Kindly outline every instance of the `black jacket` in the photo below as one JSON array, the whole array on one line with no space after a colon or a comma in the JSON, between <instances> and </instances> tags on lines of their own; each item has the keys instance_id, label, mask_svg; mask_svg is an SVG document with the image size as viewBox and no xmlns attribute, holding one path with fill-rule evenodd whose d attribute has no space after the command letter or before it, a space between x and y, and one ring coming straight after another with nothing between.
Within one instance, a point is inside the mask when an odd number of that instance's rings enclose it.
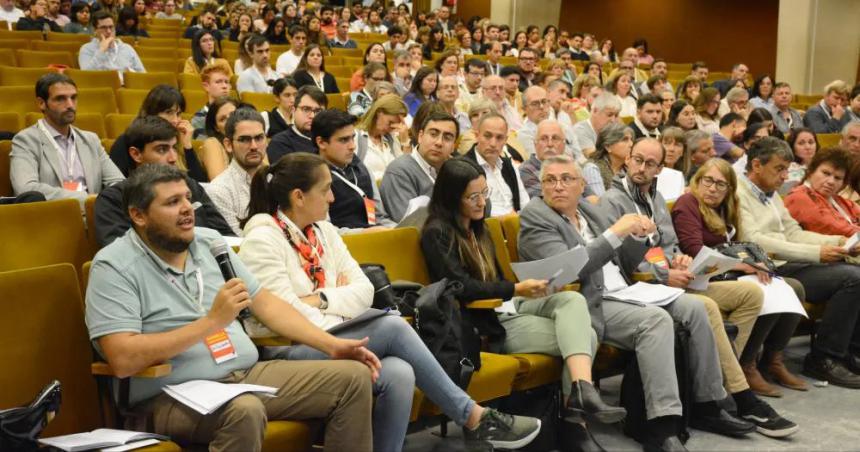
<instances>
[{"instance_id":1,"label":"black jacket","mask_svg":"<svg viewBox=\"0 0 860 452\"><path fill-rule=\"evenodd\" d=\"M272 138L279 133L289 128L289 126L280 114L277 107L275 107L270 111L268 116L269 122L269 129L267 132L267 137Z\"/></svg>"},{"instance_id":2,"label":"black jacket","mask_svg":"<svg viewBox=\"0 0 860 452\"><path fill-rule=\"evenodd\" d=\"M343 170L337 168L329 163L329 167L332 173L332 183L331 188L334 195L334 201L329 207L330 222L340 228L366 228L372 226L367 220L367 212L363 197L354 189L341 179L338 175L342 176L363 190L367 198L373 198L373 186L374 182L368 170L358 156L354 156L352 162Z\"/></svg>"},{"instance_id":3,"label":"black jacket","mask_svg":"<svg viewBox=\"0 0 860 452\"><path fill-rule=\"evenodd\" d=\"M284 131L277 134L272 138L267 148L267 155L269 160L269 164L273 165L285 155L295 152L306 152L318 154L317 146L311 140L300 135L296 132L294 127L288 127Z\"/></svg>"},{"instance_id":4,"label":"black jacket","mask_svg":"<svg viewBox=\"0 0 860 452\"><path fill-rule=\"evenodd\" d=\"M314 80L312 75L305 70L300 69L293 72L293 77L296 81L297 87L301 88L303 86L309 85L319 87ZM323 91L327 94L333 94L340 93L338 86L337 86L335 77L327 72L323 72L323 84L324 88Z\"/></svg>"},{"instance_id":5,"label":"black jacket","mask_svg":"<svg viewBox=\"0 0 860 452\"><path fill-rule=\"evenodd\" d=\"M123 235L131 226L131 221L123 206L123 192L128 180L124 180L101 191L96 200L94 208L95 214L95 230L97 241L100 247L107 246L115 239ZM186 181L191 192L191 202L201 202L201 206L195 210L195 225L216 230L225 236L235 236L235 234L209 198L202 186L193 179L186 177Z\"/></svg>"},{"instance_id":6,"label":"black jacket","mask_svg":"<svg viewBox=\"0 0 860 452\"><path fill-rule=\"evenodd\" d=\"M512 198L515 211L520 211L522 206L520 198L519 187L517 183L517 175L510 158L502 157L502 166L501 173L504 180L512 192ZM477 163L476 152L476 145L473 146L463 157L471 160Z\"/></svg>"},{"instance_id":7,"label":"black jacket","mask_svg":"<svg viewBox=\"0 0 860 452\"><path fill-rule=\"evenodd\" d=\"M114 141L109 154L111 159L125 177L129 176L135 165L129 154L126 134L122 134ZM189 148L184 151L184 155L188 172L188 176L199 182L210 182L200 163L194 150Z\"/></svg>"},{"instance_id":8,"label":"black jacket","mask_svg":"<svg viewBox=\"0 0 860 452\"><path fill-rule=\"evenodd\" d=\"M17 21L16 29L20 31L44 31L44 25L47 24L51 32L63 32L63 29L54 22L44 17L35 20L25 16Z\"/></svg>"}]
</instances>

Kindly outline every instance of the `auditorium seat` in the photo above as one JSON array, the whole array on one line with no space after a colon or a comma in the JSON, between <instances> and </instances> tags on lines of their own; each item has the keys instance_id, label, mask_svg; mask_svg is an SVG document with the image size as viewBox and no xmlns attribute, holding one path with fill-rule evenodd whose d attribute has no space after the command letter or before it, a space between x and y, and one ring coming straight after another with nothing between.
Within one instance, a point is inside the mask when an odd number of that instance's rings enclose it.
<instances>
[{"instance_id":1,"label":"auditorium seat","mask_svg":"<svg viewBox=\"0 0 860 452\"><path fill-rule=\"evenodd\" d=\"M9 49L13 50L24 49L30 49L30 41L26 39L16 38L7 36L0 38L0 49Z\"/></svg>"},{"instance_id":2,"label":"auditorium seat","mask_svg":"<svg viewBox=\"0 0 860 452\"><path fill-rule=\"evenodd\" d=\"M178 37L173 39L167 38L153 38L142 38L138 40L137 44L137 48L146 47L150 47L171 49L175 49L179 46L179 42Z\"/></svg>"},{"instance_id":3,"label":"auditorium seat","mask_svg":"<svg viewBox=\"0 0 860 452\"><path fill-rule=\"evenodd\" d=\"M39 40L43 40L42 31L25 31L0 29L0 39L24 39L28 41Z\"/></svg>"},{"instance_id":4,"label":"auditorium seat","mask_svg":"<svg viewBox=\"0 0 860 452\"><path fill-rule=\"evenodd\" d=\"M195 90L202 91L202 77L198 74L190 74L185 72L178 74L178 83L180 88L184 90Z\"/></svg>"},{"instance_id":5,"label":"auditorium seat","mask_svg":"<svg viewBox=\"0 0 860 452\"><path fill-rule=\"evenodd\" d=\"M35 98L35 93L34 89L36 81L43 75L55 71L46 67L32 68L22 68L3 65L0 68L0 86L8 87L15 86L24 86L30 88L30 97ZM4 96L3 100L10 100L10 98ZM9 109L5 104L3 109Z\"/></svg>"},{"instance_id":6,"label":"auditorium seat","mask_svg":"<svg viewBox=\"0 0 860 452\"><path fill-rule=\"evenodd\" d=\"M274 96L268 93L244 92L240 94L241 101L251 104L259 111L270 111L277 106L277 103Z\"/></svg>"},{"instance_id":7,"label":"auditorium seat","mask_svg":"<svg viewBox=\"0 0 860 452\"><path fill-rule=\"evenodd\" d=\"M159 84L165 84L174 87L178 87L176 72L151 72L142 73L128 72L124 74L124 88L131 89L137 89L150 90L155 86Z\"/></svg>"},{"instance_id":8,"label":"auditorium seat","mask_svg":"<svg viewBox=\"0 0 860 452\"><path fill-rule=\"evenodd\" d=\"M115 139L105 138L104 138L100 140L100 142L105 152L109 154Z\"/></svg>"},{"instance_id":9,"label":"auditorium seat","mask_svg":"<svg viewBox=\"0 0 860 452\"><path fill-rule=\"evenodd\" d=\"M0 66L17 66L17 61L15 53L13 49L0 48Z\"/></svg>"},{"instance_id":10,"label":"auditorium seat","mask_svg":"<svg viewBox=\"0 0 860 452\"><path fill-rule=\"evenodd\" d=\"M103 115L98 113L77 113L74 125L76 127L83 130L95 133L101 138L107 137ZM35 122L43 117L42 113L30 112L25 115L24 120L25 128L37 123Z\"/></svg>"},{"instance_id":11,"label":"auditorium seat","mask_svg":"<svg viewBox=\"0 0 860 452\"><path fill-rule=\"evenodd\" d=\"M145 58L141 57L141 60L147 72L177 72L178 65L176 58Z\"/></svg>"},{"instance_id":12,"label":"auditorium seat","mask_svg":"<svg viewBox=\"0 0 860 452\"><path fill-rule=\"evenodd\" d=\"M141 59L155 58L160 59L167 59L176 60L178 57L176 50L176 42L169 47L157 47L139 46L135 47L135 50Z\"/></svg>"},{"instance_id":13,"label":"auditorium seat","mask_svg":"<svg viewBox=\"0 0 860 452\"><path fill-rule=\"evenodd\" d=\"M52 32L47 34L47 42L74 42L79 44L79 46L89 42L94 38L90 35L86 34L64 33Z\"/></svg>"},{"instance_id":14,"label":"auditorium seat","mask_svg":"<svg viewBox=\"0 0 860 452\"><path fill-rule=\"evenodd\" d=\"M0 196L12 196L13 192L10 179L10 164L11 140L0 141Z\"/></svg>"},{"instance_id":15,"label":"auditorium seat","mask_svg":"<svg viewBox=\"0 0 860 452\"><path fill-rule=\"evenodd\" d=\"M35 99L34 81L32 84L25 86L0 86L0 99L3 99L3 111L16 112L23 115L28 112L38 111Z\"/></svg>"},{"instance_id":16,"label":"auditorium seat","mask_svg":"<svg viewBox=\"0 0 860 452\"><path fill-rule=\"evenodd\" d=\"M181 91L186 103L186 112L194 113L199 110L208 103L208 96L206 92L202 90L188 89L184 89Z\"/></svg>"},{"instance_id":17,"label":"auditorium seat","mask_svg":"<svg viewBox=\"0 0 860 452\"><path fill-rule=\"evenodd\" d=\"M340 92L342 93L346 93L350 92L350 77L335 77L337 86Z\"/></svg>"},{"instance_id":18,"label":"auditorium seat","mask_svg":"<svg viewBox=\"0 0 860 452\"><path fill-rule=\"evenodd\" d=\"M68 69L64 73L70 77L76 84L78 88L99 88L110 87L115 91L120 88L121 82L117 71L112 71L108 70L102 71L90 70Z\"/></svg>"},{"instance_id":19,"label":"auditorium seat","mask_svg":"<svg viewBox=\"0 0 860 452\"><path fill-rule=\"evenodd\" d=\"M82 88L78 90L78 103L77 105L79 113L96 113L104 116L108 114L117 112L117 101L113 88Z\"/></svg>"},{"instance_id":20,"label":"auditorium seat","mask_svg":"<svg viewBox=\"0 0 860 452\"><path fill-rule=\"evenodd\" d=\"M43 202L24 204L0 205L0 235L3 239L0 243L0 271L4 271L62 263L70 263L78 268L93 256L93 248L88 241L85 232L81 204L73 198Z\"/></svg>"},{"instance_id":21,"label":"auditorium seat","mask_svg":"<svg viewBox=\"0 0 860 452\"><path fill-rule=\"evenodd\" d=\"M61 41L32 41L30 44L33 51L68 52L76 57L82 44L77 42Z\"/></svg>"},{"instance_id":22,"label":"auditorium seat","mask_svg":"<svg viewBox=\"0 0 860 452\"><path fill-rule=\"evenodd\" d=\"M327 94L327 105L329 109L337 109L341 110L346 111L348 106L349 100L349 93L335 93L331 94Z\"/></svg>"},{"instance_id":23,"label":"auditorium seat","mask_svg":"<svg viewBox=\"0 0 860 452\"><path fill-rule=\"evenodd\" d=\"M110 114L105 116L105 126L107 134L107 138L116 139L125 131L137 115L135 114Z\"/></svg>"},{"instance_id":24,"label":"auditorium seat","mask_svg":"<svg viewBox=\"0 0 860 452\"><path fill-rule=\"evenodd\" d=\"M119 109L119 113L126 114L137 114L139 111L142 104L148 93L148 90L142 89L130 89L122 88L117 91L117 97Z\"/></svg>"},{"instance_id":25,"label":"auditorium seat","mask_svg":"<svg viewBox=\"0 0 860 452\"><path fill-rule=\"evenodd\" d=\"M0 131L16 133L24 127L22 118L20 114L16 112L0 112Z\"/></svg>"},{"instance_id":26,"label":"auditorium seat","mask_svg":"<svg viewBox=\"0 0 860 452\"><path fill-rule=\"evenodd\" d=\"M357 48L353 49L339 48L332 48L331 50L333 56L337 56L357 58L363 58L364 50Z\"/></svg>"},{"instance_id":27,"label":"auditorium seat","mask_svg":"<svg viewBox=\"0 0 860 452\"><path fill-rule=\"evenodd\" d=\"M77 67L77 60L70 51L46 51L24 50L16 50L16 57L19 67L47 67L50 65L61 65L69 67Z\"/></svg>"},{"instance_id":28,"label":"auditorium seat","mask_svg":"<svg viewBox=\"0 0 860 452\"><path fill-rule=\"evenodd\" d=\"M841 140L841 133L823 133L821 134L817 134L817 139L819 144L819 148L821 149L829 147L833 147L838 146Z\"/></svg>"}]
</instances>

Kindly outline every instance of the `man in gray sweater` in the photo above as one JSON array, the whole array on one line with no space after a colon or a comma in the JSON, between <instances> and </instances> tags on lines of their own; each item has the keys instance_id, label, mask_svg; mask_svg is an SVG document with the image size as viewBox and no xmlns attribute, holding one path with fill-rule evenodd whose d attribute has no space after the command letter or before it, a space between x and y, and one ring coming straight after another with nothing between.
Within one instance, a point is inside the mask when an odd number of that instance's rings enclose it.
<instances>
[{"instance_id":1,"label":"man in gray sweater","mask_svg":"<svg viewBox=\"0 0 860 452\"><path fill-rule=\"evenodd\" d=\"M459 134L459 126L455 118L448 114L439 112L430 114L423 123L417 137L418 151L403 155L391 162L384 173L380 189L382 201L394 221L400 222L406 214L410 201L421 196L429 197L432 193L436 177L443 163L449 159L454 151L456 139Z\"/></svg>"}]
</instances>

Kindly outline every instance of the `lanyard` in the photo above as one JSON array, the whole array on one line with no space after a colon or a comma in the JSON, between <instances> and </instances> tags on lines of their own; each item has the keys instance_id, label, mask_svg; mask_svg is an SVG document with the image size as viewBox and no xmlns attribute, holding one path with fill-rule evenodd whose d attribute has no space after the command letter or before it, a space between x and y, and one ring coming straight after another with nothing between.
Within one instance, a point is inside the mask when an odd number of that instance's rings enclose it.
<instances>
[{"instance_id":1,"label":"lanyard","mask_svg":"<svg viewBox=\"0 0 860 452\"><path fill-rule=\"evenodd\" d=\"M307 74L311 77L315 84L321 91L325 91L324 88L324 74L321 70L319 81L309 70Z\"/></svg>"},{"instance_id":2,"label":"lanyard","mask_svg":"<svg viewBox=\"0 0 860 452\"><path fill-rule=\"evenodd\" d=\"M196 299L190 293L183 285L178 282L174 276L167 271L163 269L158 260L146 246L141 241L136 232L133 235L133 242L150 258L157 268L161 269L164 276L167 281L192 302L201 314L205 314L205 309L203 305L204 282L201 270L198 266L192 273L195 275L198 291Z\"/></svg>"},{"instance_id":3,"label":"lanyard","mask_svg":"<svg viewBox=\"0 0 860 452\"><path fill-rule=\"evenodd\" d=\"M838 204L834 198L835 197L829 197L829 201L833 207L837 210L838 213L846 219L849 223L849 224L853 224L856 223L852 219L850 215Z\"/></svg>"},{"instance_id":4,"label":"lanyard","mask_svg":"<svg viewBox=\"0 0 860 452\"><path fill-rule=\"evenodd\" d=\"M639 215L643 215L629 187L627 178L626 176L622 178L622 184L625 190L630 197L633 202L634 207ZM648 234L648 237L651 241L653 246L659 246L660 241L655 238L655 234L660 233L658 228L657 232ZM653 216L654 212L655 214L655 209L651 199L646 193L644 197L650 208ZM653 221L653 217L648 217L651 218Z\"/></svg>"},{"instance_id":5,"label":"lanyard","mask_svg":"<svg viewBox=\"0 0 860 452\"><path fill-rule=\"evenodd\" d=\"M65 170L67 174L65 179L71 180L73 176L75 160L77 159L76 144L74 141L74 130L70 128L70 138L73 142L74 146L67 156L64 151L59 145L56 140L48 130L44 124L43 119L36 122L38 129L47 137L49 142L53 145L60 158L66 165Z\"/></svg>"},{"instance_id":6,"label":"lanyard","mask_svg":"<svg viewBox=\"0 0 860 452\"><path fill-rule=\"evenodd\" d=\"M335 175L340 179L348 186L358 193L362 198L367 198L366 193L355 183L351 181L342 175L341 175L339 171L331 171L331 173Z\"/></svg>"}]
</instances>

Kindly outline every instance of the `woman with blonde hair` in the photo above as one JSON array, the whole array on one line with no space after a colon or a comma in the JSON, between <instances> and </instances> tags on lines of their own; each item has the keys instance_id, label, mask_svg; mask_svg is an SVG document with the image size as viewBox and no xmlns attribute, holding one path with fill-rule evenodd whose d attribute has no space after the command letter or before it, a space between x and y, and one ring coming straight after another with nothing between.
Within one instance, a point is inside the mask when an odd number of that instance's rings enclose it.
<instances>
[{"instance_id":1,"label":"woman with blonde hair","mask_svg":"<svg viewBox=\"0 0 860 452\"><path fill-rule=\"evenodd\" d=\"M356 155L360 158L375 180L381 179L389 163L403 153L401 143L409 150L409 141L408 128L403 120L408 114L408 108L400 97L395 94L385 94L375 100L356 126L355 134L356 150Z\"/></svg>"},{"instance_id":2,"label":"woman with blonde hair","mask_svg":"<svg viewBox=\"0 0 860 452\"><path fill-rule=\"evenodd\" d=\"M740 218L740 208L737 194L738 178L730 163L724 159L712 158L704 163L691 179L688 193L681 196L673 206L672 217L680 248L685 254L694 256L705 246L714 248L731 241L739 235ZM741 352L739 361L751 390L757 394L778 397L782 393L761 376L760 369L765 370L776 383L795 390L807 391L807 384L788 370L783 363L783 351L802 317L795 313L778 313L761 316L756 320L746 344ZM756 268L747 263L739 263L734 269L740 274L755 275L760 282L767 284L771 281L770 273L762 270L767 268L764 262L755 262ZM803 300L805 296L802 284L793 278L782 278L793 288L799 299Z\"/></svg>"},{"instance_id":3,"label":"woman with blonde hair","mask_svg":"<svg viewBox=\"0 0 860 452\"><path fill-rule=\"evenodd\" d=\"M693 100L692 105L695 108L697 128L712 135L719 132L719 126L720 116L718 112L720 103L720 93L716 88L708 87L701 90L700 94Z\"/></svg>"}]
</instances>

